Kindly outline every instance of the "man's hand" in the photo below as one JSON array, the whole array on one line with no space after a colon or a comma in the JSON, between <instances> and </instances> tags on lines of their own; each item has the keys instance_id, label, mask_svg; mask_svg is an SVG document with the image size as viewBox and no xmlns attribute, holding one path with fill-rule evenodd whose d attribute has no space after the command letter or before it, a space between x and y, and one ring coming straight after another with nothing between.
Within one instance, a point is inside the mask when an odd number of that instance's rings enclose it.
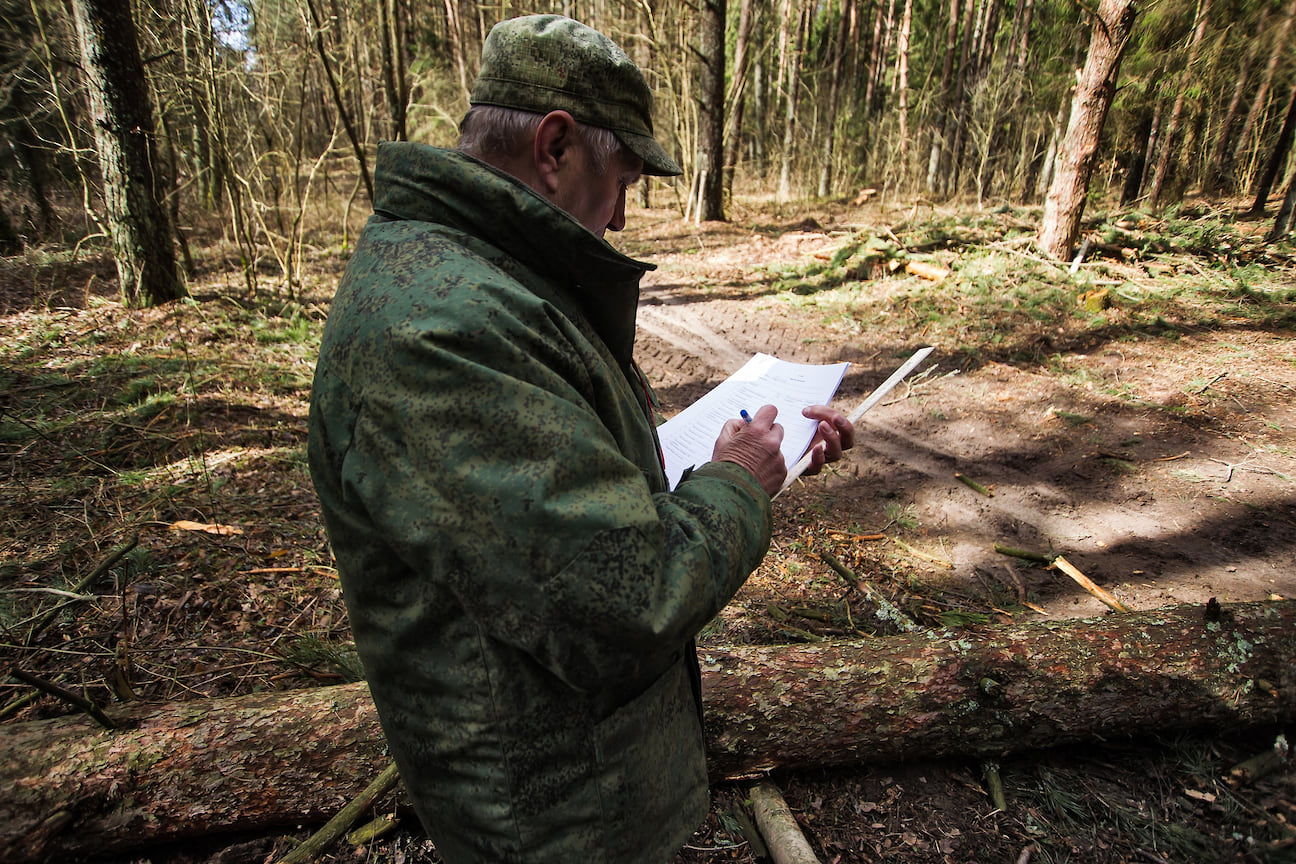
<instances>
[{"instance_id":1,"label":"man's hand","mask_svg":"<svg viewBox=\"0 0 1296 864\"><path fill-rule=\"evenodd\" d=\"M839 460L844 451L854 446L854 427L847 417L831 407L823 405L814 405L803 409L803 416L819 421L815 437L810 446L811 462L804 472L805 476L818 473L825 464Z\"/></svg>"},{"instance_id":2,"label":"man's hand","mask_svg":"<svg viewBox=\"0 0 1296 864\"><path fill-rule=\"evenodd\" d=\"M787 468L780 449L785 429L774 421L777 415L777 407L766 404L758 410L748 423L735 418L726 422L716 442L713 452L713 461L728 461L738 464L750 471L764 490L772 496L778 492L786 476ZM840 435L833 435L838 442L837 452L840 457Z\"/></svg>"}]
</instances>

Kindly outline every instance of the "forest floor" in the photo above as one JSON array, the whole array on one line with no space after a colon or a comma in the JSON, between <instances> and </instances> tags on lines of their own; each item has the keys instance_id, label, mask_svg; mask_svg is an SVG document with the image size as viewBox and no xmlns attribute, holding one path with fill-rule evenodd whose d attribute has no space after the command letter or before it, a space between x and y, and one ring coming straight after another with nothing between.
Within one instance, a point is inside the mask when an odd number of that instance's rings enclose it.
<instances>
[{"instance_id":1,"label":"forest floor","mask_svg":"<svg viewBox=\"0 0 1296 864\"><path fill-rule=\"evenodd\" d=\"M1203 206L1156 218L1134 212L1095 215L1085 229L1096 241L1077 268L1041 259L1030 244L1039 212L941 210L924 205L736 203L727 223L688 224L666 210L635 210L615 246L660 265L644 282L636 353L670 415L691 402L760 350L799 363L850 362L837 403L850 409L921 345L937 348L925 364L859 423L856 448L823 475L801 481L776 503L775 541L764 564L702 637L703 645L887 637L873 607L824 561L829 555L853 570L924 627L1103 616L1108 607L1065 575L995 549L1007 546L1066 559L1130 608L1296 598L1296 262L1289 247L1265 247L1255 235L1264 227ZM356 675L345 614L305 463L305 409L318 338L345 256L327 236L315 239L300 286L247 295L226 248L199 245L195 300L141 312L124 309L114 295L115 273L103 258L36 252L0 265L0 660L103 702L197 698L340 682ZM1195 731L1188 717L1180 730L1002 759L1007 809L992 806L983 762L950 760L801 773L775 778L823 862L1296 862L1296 772L1289 768L1246 787L1229 783L1229 767L1272 746L1281 729ZM741 829L741 787L719 786L708 822L679 857L681 864L762 860ZM293 842L277 834L119 856L117 861L272 861ZM437 861L418 831L404 829L359 849L342 844L325 856L332 861ZM0 723L22 722L73 710L15 681L0 682ZM128 552L90 583L84 579L121 547Z\"/></svg>"}]
</instances>

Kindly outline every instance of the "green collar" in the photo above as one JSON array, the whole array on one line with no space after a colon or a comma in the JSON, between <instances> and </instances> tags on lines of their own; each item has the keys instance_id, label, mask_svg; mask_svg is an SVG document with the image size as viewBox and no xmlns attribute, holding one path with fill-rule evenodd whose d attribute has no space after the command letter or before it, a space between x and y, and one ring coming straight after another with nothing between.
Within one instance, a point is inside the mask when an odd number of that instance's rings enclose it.
<instances>
[{"instance_id":1,"label":"green collar","mask_svg":"<svg viewBox=\"0 0 1296 864\"><path fill-rule=\"evenodd\" d=\"M655 266L624 256L565 212L515 178L466 154L410 142L384 142L379 145L375 174L374 213L395 219L422 221L446 226L483 240L568 294L621 363L631 360L640 278Z\"/></svg>"}]
</instances>

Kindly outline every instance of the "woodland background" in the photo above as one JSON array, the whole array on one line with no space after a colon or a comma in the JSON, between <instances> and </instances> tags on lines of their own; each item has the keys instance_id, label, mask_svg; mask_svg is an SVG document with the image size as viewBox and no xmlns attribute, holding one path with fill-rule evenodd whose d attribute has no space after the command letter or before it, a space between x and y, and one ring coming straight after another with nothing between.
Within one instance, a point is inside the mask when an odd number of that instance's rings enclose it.
<instances>
[{"instance_id":1,"label":"woodland background","mask_svg":"<svg viewBox=\"0 0 1296 864\"><path fill-rule=\"evenodd\" d=\"M678 181L643 183L641 204L669 202L698 218L722 220L734 183L778 198L852 196L867 186L882 194L1020 204L1043 201L1066 152L1072 114L1095 115L1084 173L1070 194L1077 214L1087 192L1154 209L1177 206L1188 191L1253 197L1256 216L1286 176L1296 107L1295 0L1109 0L1100 7L1048 0L747 0L693 3L484 4L455 0L420 5L401 0L349 3L336 0L153 0L3 0L0 51L5 83L0 104L0 246L7 252L52 238L78 248L112 238L127 300L144 303L180 296L194 267L190 236L213 227L238 251L244 293L270 283L293 295L310 231L335 231L347 246L371 196L373 151L382 138L453 145L484 35L495 21L518 13L552 11L579 17L619 41L644 69L657 95L658 133L687 171ZM1106 33L1115 53L1096 85L1111 112L1074 98L1094 41ZM141 238L174 235L179 272L167 244ZM1075 230L1051 252L1066 257Z\"/></svg>"},{"instance_id":2,"label":"woodland background","mask_svg":"<svg viewBox=\"0 0 1296 864\"><path fill-rule=\"evenodd\" d=\"M618 248L661 265L644 282L636 353L671 414L759 349L804 362L852 361L839 398L860 399L921 343L938 347L845 461L779 503L772 554L699 642L717 651L873 639L892 647L911 625L924 645L960 646L999 628L1103 615L1107 607L1053 570L1000 555L999 541L1067 557L1139 611L1174 605L1193 622L1210 598L1289 607L1296 590L1296 282L1290 238L1296 105L1296 0L1060 3L1031 0L913 0L508 6L455 2L0 0L0 665L15 676L0 683L0 859L79 857L183 862L266 861L284 853L381 770L385 757L375 725L345 724L320 747L298 702L364 705L359 689L321 688L361 677L305 460L305 406L327 306L370 205L374 148L384 138L452 145L484 35L497 19L524 12L563 11L609 33L644 67L657 96L657 132L687 173L641 183ZM785 773L788 803L825 861L1289 861L1296 844L1296 775L1289 764L1256 783L1236 784L1229 767L1277 747L1296 692L1289 634L1245 655L1269 688L1236 679L1242 659L1193 644L1180 653L1211 665L1222 694L1202 688L1197 708L1163 698L1171 662L1152 656L1146 676L1130 673L1127 656L1091 652L1099 675L1070 691L1084 708L1120 702L1067 747L983 762L965 728L937 737L963 754L938 761ZM684 862L759 860L735 821L744 811L742 787L723 787ZM437 860L396 796L374 805L397 839L331 846L327 860ZM81 715L88 700L111 719L202 717L230 734L205 750L186 719L132 740ZM879 710L903 717L959 719L980 696L949 687L951 712ZM857 743L825 745L782 727L770 739L813 745L817 756L854 757ZM361 759L350 775L291 758L293 743L321 758ZM868 693L931 694L890 673ZM213 760L184 786L173 766L193 755ZM252 703L272 706L257 731L236 719ZM1076 624L1065 650L1082 650L1101 628ZM119 774L79 761L102 743ZM1055 701L1034 691L1015 702L1024 712Z\"/></svg>"}]
</instances>

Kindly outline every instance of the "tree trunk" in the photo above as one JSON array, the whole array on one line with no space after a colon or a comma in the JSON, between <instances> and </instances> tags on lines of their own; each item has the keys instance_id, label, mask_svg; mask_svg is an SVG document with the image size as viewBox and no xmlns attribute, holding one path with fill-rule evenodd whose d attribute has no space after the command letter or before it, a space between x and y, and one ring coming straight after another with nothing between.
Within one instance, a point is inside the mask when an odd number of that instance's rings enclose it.
<instances>
[{"instance_id":1,"label":"tree trunk","mask_svg":"<svg viewBox=\"0 0 1296 864\"><path fill-rule=\"evenodd\" d=\"M1067 133L1055 166L1055 175L1046 200L1038 243L1046 253L1058 258L1068 258L1078 233L1086 194L1102 129L1115 92L1120 61L1133 27L1136 11L1132 0L1101 0L1093 27L1087 60L1075 91Z\"/></svg>"},{"instance_id":2,"label":"tree trunk","mask_svg":"<svg viewBox=\"0 0 1296 864\"><path fill-rule=\"evenodd\" d=\"M1204 183L1204 193L1213 194L1219 191L1224 181L1224 168L1232 139L1232 134L1250 78L1251 68L1262 41L1254 35L1246 39L1247 47L1239 64L1233 92L1206 160L1206 175ZM1270 9L1269 4L1262 4L1255 33L1265 33Z\"/></svg>"},{"instance_id":3,"label":"tree trunk","mask_svg":"<svg viewBox=\"0 0 1296 864\"><path fill-rule=\"evenodd\" d=\"M1248 214L1254 217L1263 216L1269 195L1281 169L1290 151L1296 127L1296 83L1294 83L1279 136L1265 170L1257 182L1256 197Z\"/></svg>"},{"instance_id":4,"label":"tree trunk","mask_svg":"<svg viewBox=\"0 0 1296 864\"><path fill-rule=\"evenodd\" d=\"M787 47L785 109L783 128L783 144L780 156L780 176L777 197L780 202L787 202L791 196L791 173L796 130L797 108L800 90L800 64L803 38L807 28L804 20L808 14L801 0L786 0L786 13L785 25L788 29Z\"/></svg>"},{"instance_id":5,"label":"tree trunk","mask_svg":"<svg viewBox=\"0 0 1296 864\"><path fill-rule=\"evenodd\" d=\"M1029 55L1031 30L1033 17L1034 5L1033 0L1023 0L1025 1L1014 9L1014 34L1012 42L1015 47L1015 64L1018 69L1025 69Z\"/></svg>"},{"instance_id":6,"label":"tree trunk","mask_svg":"<svg viewBox=\"0 0 1296 864\"><path fill-rule=\"evenodd\" d=\"M726 0L703 0L700 26L699 69L698 168L702 173L701 206L700 219L723 222L725 218L723 203L724 135L724 109Z\"/></svg>"},{"instance_id":7,"label":"tree trunk","mask_svg":"<svg viewBox=\"0 0 1296 864\"><path fill-rule=\"evenodd\" d=\"M770 83L766 62L755 62L752 67L752 99L754 127L752 138L752 157L754 164L754 173L761 183L765 181L768 169L767 161L768 107L770 103L768 92Z\"/></svg>"},{"instance_id":8,"label":"tree trunk","mask_svg":"<svg viewBox=\"0 0 1296 864\"><path fill-rule=\"evenodd\" d=\"M923 757L996 755L1071 742L1195 728L1231 728L1296 720L1296 600L1228 606L1190 606L1077 621L1034 622L813 645L718 648L701 651L709 765L713 778L736 778L814 766L878 764ZM356 795L389 761L368 690L362 684L112 710L119 729L108 732L81 715L8 725L0 740L0 861L17 862L76 857L217 833L323 821Z\"/></svg>"},{"instance_id":9,"label":"tree trunk","mask_svg":"<svg viewBox=\"0 0 1296 864\"><path fill-rule=\"evenodd\" d=\"M871 117L880 101L877 95L878 85L884 76L886 60L886 43L889 38L889 33L884 34L884 29L889 29L891 9L885 14L880 4L874 11L873 24L869 46L869 59L864 84L863 95L858 107L866 117ZM859 53L859 46L852 43L850 52L853 57L857 57ZM892 8L895 0L891 0Z\"/></svg>"},{"instance_id":10,"label":"tree trunk","mask_svg":"<svg viewBox=\"0 0 1296 864\"><path fill-rule=\"evenodd\" d=\"M1204 38L1210 12L1210 0L1199 0L1196 15L1196 19L1184 67L1160 150L1156 160L1155 169L1148 192L1149 203L1154 206L1160 204L1165 183L1176 154L1177 137L1189 84L1196 72L1195 68L1200 47Z\"/></svg>"},{"instance_id":11,"label":"tree trunk","mask_svg":"<svg viewBox=\"0 0 1296 864\"><path fill-rule=\"evenodd\" d=\"M897 77L896 82L900 164L900 175L903 180L908 181L908 163L909 143L908 114L909 109L908 100L908 70L913 7L913 0L905 0L897 42Z\"/></svg>"},{"instance_id":12,"label":"tree trunk","mask_svg":"<svg viewBox=\"0 0 1296 864\"><path fill-rule=\"evenodd\" d=\"M742 126L750 64L748 60L751 32L754 21L753 7L755 0L741 0L733 63L733 74L728 90L724 143L724 194L732 195L732 183L737 164L741 157Z\"/></svg>"},{"instance_id":13,"label":"tree trunk","mask_svg":"<svg viewBox=\"0 0 1296 864\"><path fill-rule=\"evenodd\" d=\"M927 192L936 193L942 190L942 165L947 163L949 146L948 134L952 127L950 115L953 110L954 92L955 53L958 45L959 0L949 0L949 15L946 32L941 80L938 91L939 107L935 113L926 183Z\"/></svg>"},{"instance_id":14,"label":"tree trunk","mask_svg":"<svg viewBox=\"0 0 1296 864\"><path fill-rule=\"evenodd\" d=\"M843 76L852 0L843 0L838 29L833 45L831 65L829 72L830 80L824 115L824 134L820 159L821 163L816 197L827 198L832 192L833 160L837 120L840 85ZM866 98L864 110L868 110L868 102Z\"/></svg>"},{"instance_id":15,"label":"tree trunk","mask_svg":"<svg viewBox=\"0 0 1296 864\"><path fill-rule=\"evenodd\" d=\"M403 141L407 139L406 119L409 90L404 61L406 47L404 36L404 12L397 0L377 0L384 85L392 123L392 136L394 140Z\"/></svg>"},{"instance_id":16,"label":"tree trunk","mask_svg":"<svg viewBox=\"0 0 1296 864\"><path fill-rule=\"evenodd\" d=\"M1296 211L1296 172L1293 172L1283 199L1267 240L1272 243L1281 240L1291 230L1293 212Z\"/></svg>"},{"instance_id":17,"label":"tree trunk","mask_svg":"<svg viewBox=\"0 0 1296 864\"><path fill-rule=\"evenodd\" d=\"M7 213L0 205L0 256L10 256L15 255L22 251L24 247L23 239L16 231Z\"/></svg>"},{"instance_id":18,"label":"tree trunk","mask_svg":"<svg viewBox=\"0 0 1296 864\"><path fill-rule=\"evenodd\" d=\"M1223 183L1226 190L1231 191L1236 188L1238 167L1242 164L1259 118L1265 107L1274 76L1281 60L1289 49L1288 38L1296 17L1296 0L1292 0L1278 28L1274 34L1270 55L1230 158L1223 169Z\"/></svg>"},{"instance_id":19,"label":"tree trunk","mask_svg":"<svg viewBox=\"0 0 1296 864\"><path fill-rule=\"evenodd\" d=\"M373 202L373 180L367 161L365 143L353 119L352 112L348 110L338 77L333 68L329 53L324 43L325 24L313 0L305 0L306 9L310 13L308 22L314 44L324 70L334 105L342 121L357 162L359 176L365 187L369 200Z\"/></svg>"},{"instance_id":20,"label":"tree trunk","mask_svg":"<svg viewBox=\"0 0 1296 864\"><path fill-rule=\"evenodd\" d=\"M21 173L25 174L30 193L40 215L34 226L41 238L53 231L57 218L50 203L49 186L49 174L45 152L39 136L31 124L30 106L32 101L28 93L28 84L20 79L12 87L9 94L10 106L14 113L11 145Z\"/></svg>"},{"instance_id":21,"label":"tree trunk","mask_svg":"<svg viewBox=\"0 0 1296 864\"><path fill-rule=\"evenodd\" d=\"M976 3L972 0L966 0L965 19L962 28L959 65L957 69L953 110L947 117L947 127L946 141L948 150L947 157L943 161L944 168L940 184L941 194L952 196L958 194L961 169L969 119L972 82L975 73L972 67L975 56L975 29Z\"/></svg>"},{"instance_id":22,"label":"tree trunk","mask_svg":"<svg viewBox=\"0 0 1296 864\"><path fill-rule=\"evenodd\" d=\"M156 162L154 118L129 0L73 0L73 9L83 71L86 81L101 172L105 210L124 303L128 306L151 306L177 299L187 294L178 272L168 216L155 191L162 186Z\"/></svg>"},{"instance_id":23,"label":"tree trunk","mask_svg":"<svg viewBox=\"0 0 1296 864\"><path fill-rule=\"evenodd\" d=\"M458 0L444 0L448 36L454 64L458 77L462 98L466 101L469 97L475 73L470 71L473 67L470 50Z\"/></svg>"},{"instance_id":24,"label":"tree trunk","mask_svg":"<svg viewBox=\"0 0 1296 864\"><path fill-rule=\"evenodd\" d=\"M1072 99L1065 96L1059 100L1057 110L1050 128L1049 136L1040 170L1035 186L1035 198L1045 200L1056 173L1059 149L1065 136L1072 107ZM1083 70L1081 64L1087 48L1083 38L1084 29L1077 26L1071 66L1078 81ZM1081 16L1086 16L1087 12L1081 11Z\"/></svg>"}]
</instances>

